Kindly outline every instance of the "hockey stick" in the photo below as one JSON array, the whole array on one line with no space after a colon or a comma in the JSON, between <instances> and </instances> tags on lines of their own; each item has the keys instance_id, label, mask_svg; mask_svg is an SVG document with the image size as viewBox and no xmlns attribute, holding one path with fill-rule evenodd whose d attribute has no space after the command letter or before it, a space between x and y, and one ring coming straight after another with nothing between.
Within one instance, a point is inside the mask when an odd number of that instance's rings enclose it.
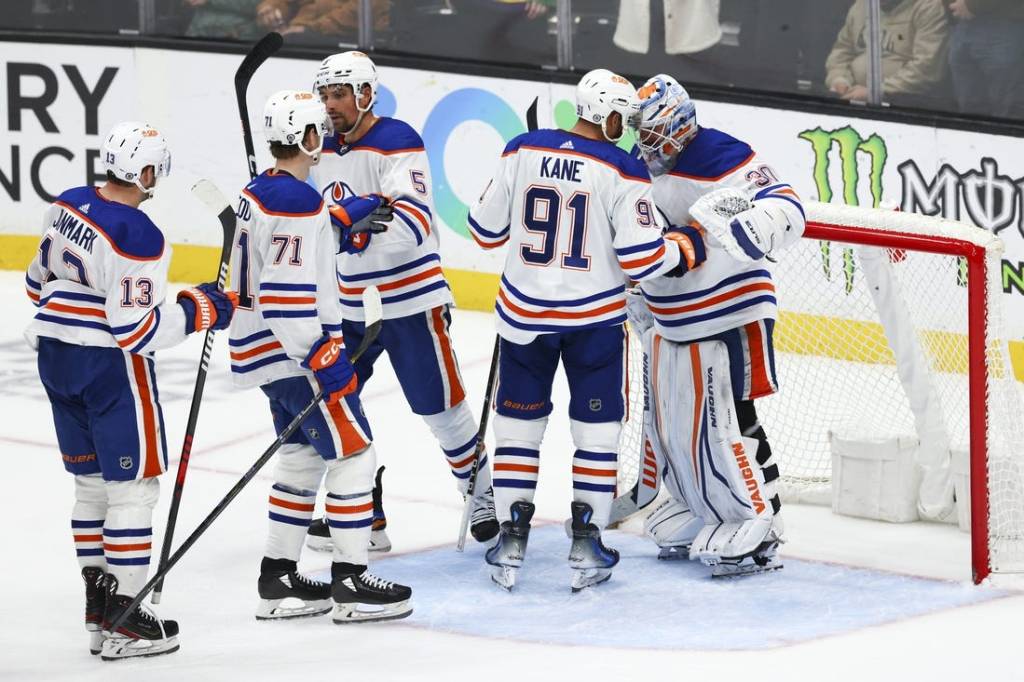
<instances>
[{"instance_id":1,"label":"hockey stick","mask_svg":"<svg viewBox=\"0 0 1024 682\"><path fill-rule=\"evenodd\" d=\"M170 550L186 477L213 341L213 331L207 330L201 363L195 386L173 492L166 530L164 536L158 569L165 566ZM254 146L248 115L246 96L251 79L260 66L282 46L283 40L280 34L273 31L256 43L245 57L236 72L234 82L250 178L256 177L256 164ZM217 283L222 291L226 282L228 264L235 231L235 216L228 203L213 184L207 181L201 181L192 189L197 197L218 213L224 232L224 237ZM163 580L154 589L152 603L159 604L162 594Z\"/></svg>"},{"instance_id":2,"label":"hockey stick","mask_svg":"<svg viewBox=\"0 0 1024 682\"><path fill-rule=\"evenodd\" d=\"M490 405L496 378L500 344L500 337L496 335L493 348L479 428L477 435L478 441L475 448L473 465L470 472L456 549L460 552L464 551L466 533L469 527L471 507L476 485L479 463L485 448L485 439L490 410Z\"/></svg>"},{"instance_id":3,"label":"hockey stick","mask_svg":"<svg viewBox=\"0 0 1024 682\"><path fill-rule=\"evenodd\" d=\"M150 579L111 626L110 632L116 633L127 618L205 532L245 487L267 463L277 451L318 407L323 397L322 391L318 390L313 399L289 424L228 492L182 544L169 558L165 565ZM376 339L381 329L382 307L379 291L372 285L364 289L363 296L366 328L364 337L357 349L350 357L350 362L355 363Z\"/></svg>"},{"instance_id":4,"label":"hockey stick","mask_svg":"<svg viewBox=\"0 0 1024 682\"><path fill-rule=\"evenodd\" d=\"M173 490L167 524L162 545L159 565L161 569L166 563L169 555L188 468L194 435L196 431L199 412L205 386L214 338L214 329L207 329L205 336L203 350L197 375ZM217 288L223 290L226 284L229 260L236 227L236 218L234 210L219 189L210 180L200 179L192 189L193 194L217 214L224 235L217 279ZM154 588L152 603L159 604L162 593L163 581Z\"/></svg>"},{"instance_id":5,"label":"hockey stick","mask_svg":"<svg viewBox=\"0 0 1024 682\"><path fill-rule=\"evenodd\" d=\"M237 105L241 121L244 142L250 178L255 178L258 174L252 132L249 119L247 101L247 93L249 84L254 74L263 63L279 50L283 43L283 37L278 32L270 32L257 42L250 50L237 70L234 78L234 82Z\"/></svg>"},{"instance_id":6,"label":"hockey stick","mask_svg":"<svg viewBox=\"0 0 1024 682\"><path fill-rule=\"evenodd\" d=\"M480 458L485 447L485 439L490 407L497 371L500 343L500 337L496 335L493 349L485 392L485 398L478 433L478 440L474 454L474 461L470 472L464 506L456 548L460 552L464 551L466 533L469 526L471 507L476 485L476 481ZM538 127L537 110L539 104L536 96L526 111L526 121L528 131L536 131Z\"/></svg>"}]
</instances>

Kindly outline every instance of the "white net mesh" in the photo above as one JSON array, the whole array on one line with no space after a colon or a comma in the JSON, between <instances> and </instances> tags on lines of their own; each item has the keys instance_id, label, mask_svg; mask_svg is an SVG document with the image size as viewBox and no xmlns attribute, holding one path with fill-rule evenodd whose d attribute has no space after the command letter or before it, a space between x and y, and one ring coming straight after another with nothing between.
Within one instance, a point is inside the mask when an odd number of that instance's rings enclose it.
<instances>
[{"instance_id":1,"label":"white net mesh","mask_svg":"<svg viewBox=\"0 0 1024 682\"><path fill-rule=\"evenodd\" d=\"M954 470L965 470L971 449L969 422L971 412L981 410L986 418L988 486L988 550L993 571L1024 571L1024 428L1022 424L1022 384L1014 374L1003 329L1000 272L1001 241L985 231L961 224L917 215L809 203L808 219L833 240L806 239L781 255L774 272L780 309L775 335L780 393L756 403L783 475L782 494L789 501L831 503L832 464L829 433L838 433L866 440L909 436L936 451L954 452ZM987 324L975 330L969 326L966 260L955 256L844 244L829 229L847 225L883 240L893 233L966 241L985 249L988 274L985 293ZM971 404L968 377L968 334L986 334L987 398L980 404ZM639 417L624 428L622 452L640 453ZM620 490L636 481L638 456L622 456ZM642 390L630 387L634 405L642 407ZM641 358L631 356L631 363L639 369ZM1016 374L1024 377L1024 365Z\"/></svg>"}]
</instances>

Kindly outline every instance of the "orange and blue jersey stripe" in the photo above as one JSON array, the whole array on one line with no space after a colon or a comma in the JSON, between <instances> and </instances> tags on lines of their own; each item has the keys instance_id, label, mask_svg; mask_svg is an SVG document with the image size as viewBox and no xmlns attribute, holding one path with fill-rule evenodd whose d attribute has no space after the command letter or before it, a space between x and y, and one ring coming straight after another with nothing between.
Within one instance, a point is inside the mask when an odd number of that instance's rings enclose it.
<instances>
[{"instance_id":1,"label":"orange and blue jersey stripe","mask_svg":"<svg viewBox=\"0 0 1024 682\"><path fill-rule=\"evenodd\" d=\"M107 322L105 308L105 300L103 296L67 291L56 291L39 300L38 304L40 311L36 314L35 319L45 322L66 326L94 329L110 333L112 329Z\"/></svg>"},{"instance_id":2,"label":"orange and blue jersey stripe","mask_svg":"<svg viewBox=\"0 0 1024 682\"><path fill-rule=\"evenodd\" d=\"M518 289L503 275L501 279L495 309L500 318L513 328L535 332L562 332L616 325L625 322L625 286L621 285L605 291L581 298L566 300L542 299L527 295Z\"/></svg>"},{"instance_id":3,"label":"orange and blue jersey stripe","mask_svg":"<svg viewBox=\"0 0 1024 682\"><path fill-rule=\"evenodd\" d=\"M281 318L314 318L318 316L316 305L317 284L303 283L280 283L266 282L260 284L258 301L262 317L266 319Z\"/></svg>"},{"instance_id":4,"label":"orange and blue jersey stripe","mask_svg":"<svg viewBox=\"0 0 1024 682\"><path fill-rule=\"evenodd\" d=\"M272 330L266 329L242 338L233 338L229 340L232 373L244 374L268 365L290 360L282 345L274 336Z\"/></svg>"},{"instance_id":5,"label":"orange and blue jersey stripe","mask_svg":"<svg viewBox=\"0 0 1024 682\"><path fill-rule=\"evenodd\" d=\"M407 301L448 286L440 264L440 256L435 252L405 263L383 270L371 271L348 275L338 274L340 301L344 307L362 308L362 294L366 287L372 285L376 286L381 294L381 300L384 305Z\"/></svg>"},{"instance_id":6,"label":"orange and blue jersey stripe","mask_svg":"<svg viewBox=\"0 0 1024 682\"><path fill-rule=\"evenodd\" d=\"M712 286L701 290L669 295L655 295L644 291L644 296L657 322L664 327L681 327L698 324L730 315L738 311L764 303L776 304L775 289L769 270L760 269L737 274L724 279Z\"/></svg>"},{"instance_id":7,"label":"orange and blue jersey stripe","mask_svg":"<svg viewBox=\"0 0 1024 682\"><path fill-rule=\"evenodd\" d=\"M392 205L396 215L412 234L416 240L417 245L422 245L425 238L430 235L432 217L432 213L427 205L414 200L408 197L403 196L394 201Z\"/></svg>"}]
</instances>

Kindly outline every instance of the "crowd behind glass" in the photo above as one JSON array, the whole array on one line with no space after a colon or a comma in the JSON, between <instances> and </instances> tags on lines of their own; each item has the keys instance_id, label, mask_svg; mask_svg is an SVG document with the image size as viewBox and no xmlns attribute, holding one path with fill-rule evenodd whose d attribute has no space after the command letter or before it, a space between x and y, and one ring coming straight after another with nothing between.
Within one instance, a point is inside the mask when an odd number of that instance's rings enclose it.
<instances>
[{"instance_id":1,"label":"crowd behind glass","mask_svg":"<svg viewBox=\"0 0 1024 682\"><path fill-rule=\"evenodd\" d=\"M640 78L659 71L673 74L686 85L698 84L836 98L844 101L1024 120L1024 0L6 0L0 27L7 29L134 34L249 41L270 30L279 30L290 44L331 47L354 46L381 51L479 61L586 70L600 66ZM874 52L878 52L880 88L873 98L869 81Z\"/></svg>"}]
</instances>

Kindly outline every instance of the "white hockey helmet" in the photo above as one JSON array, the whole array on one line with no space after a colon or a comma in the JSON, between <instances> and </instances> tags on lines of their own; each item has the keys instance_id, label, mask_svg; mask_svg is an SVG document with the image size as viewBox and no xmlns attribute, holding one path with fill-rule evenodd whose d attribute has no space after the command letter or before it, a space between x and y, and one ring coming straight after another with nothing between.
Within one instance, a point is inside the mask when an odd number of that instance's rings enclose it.
<instances>
[{"instance_id":1,"label":"white hockey helmet","mask_svg":"<svg viewBox=\"0 0 1024 682\"><path fill-rule=\"evenodd\" d=\"M321 152L324 138L332 133L332 126L324 105L316 96L309 92L293 90L283 90L274 94L267 100L264 110L264 132L267 142L276 142L286 145L298 145L300 150L311 157L315 157ZM307 149L302 143L309 125L314 126L319 136L319 141L315 149Z\"/></svg>"},{"instance_id":2,"label":"white hockey helmet","mask_svg":"<svg viewBox=\"0 0 1024 682\"><path fill-rule=\"evenodd\" d=\"M606 69L596 69L585 74L577 86L576 94L577 116L586 121L600 125L605 138L611 142L617 142L622 136L635 110L635 90L628 80ZM609 137L607 130L607 119L612 112L618 112L622 118L622 132L615 138Z\"/></svg>"},{"instance_id":3,"label":"white hockey helmet","mask_svg":"<svg viewBox=\"0 0 1024 682\"><path fill-rule=\"evenodd\" d=\"M117 179L135 184L145 194L152 196L157 180L170 174L171 164L171 156L165 138L156 130L147 124L136 121L129 121L115 124L102 145L104 168ZM147 188L141 184L141 176L144 169L153 165L155 177L153 187Z\"/></svg>"},{"instance_id":4,"label":"white hockey helmet","mask_svg":"<svg viewBox=\"0 0 1024 682\"><path fill-rule=\"evenodd\" d=\"M631 123L637 132L637 144L647 164L668 162L676 157L698 132L696 109L685 88L669 75L659 74L650 78L636 93L636 113Z\"/></svg>"},{"instance_id":5,"label":"white hockey helmet","mask_svg":"<svg viewBox=\"0 0 1024 682\"><path fill-rule=\"evenodd\" d=\"M319 92L320 88L332 85L348 85L352 87L356 100L357 110L365 113L371 109L376 98L378 80L377 71L374 63L365 53L358 51L350 51L329 56L322 61L316 73L313 88L313 92ZM370 100L365 108L359 106L359 101L363 86L370 86Z\"/></svg>"}]
</instances>

